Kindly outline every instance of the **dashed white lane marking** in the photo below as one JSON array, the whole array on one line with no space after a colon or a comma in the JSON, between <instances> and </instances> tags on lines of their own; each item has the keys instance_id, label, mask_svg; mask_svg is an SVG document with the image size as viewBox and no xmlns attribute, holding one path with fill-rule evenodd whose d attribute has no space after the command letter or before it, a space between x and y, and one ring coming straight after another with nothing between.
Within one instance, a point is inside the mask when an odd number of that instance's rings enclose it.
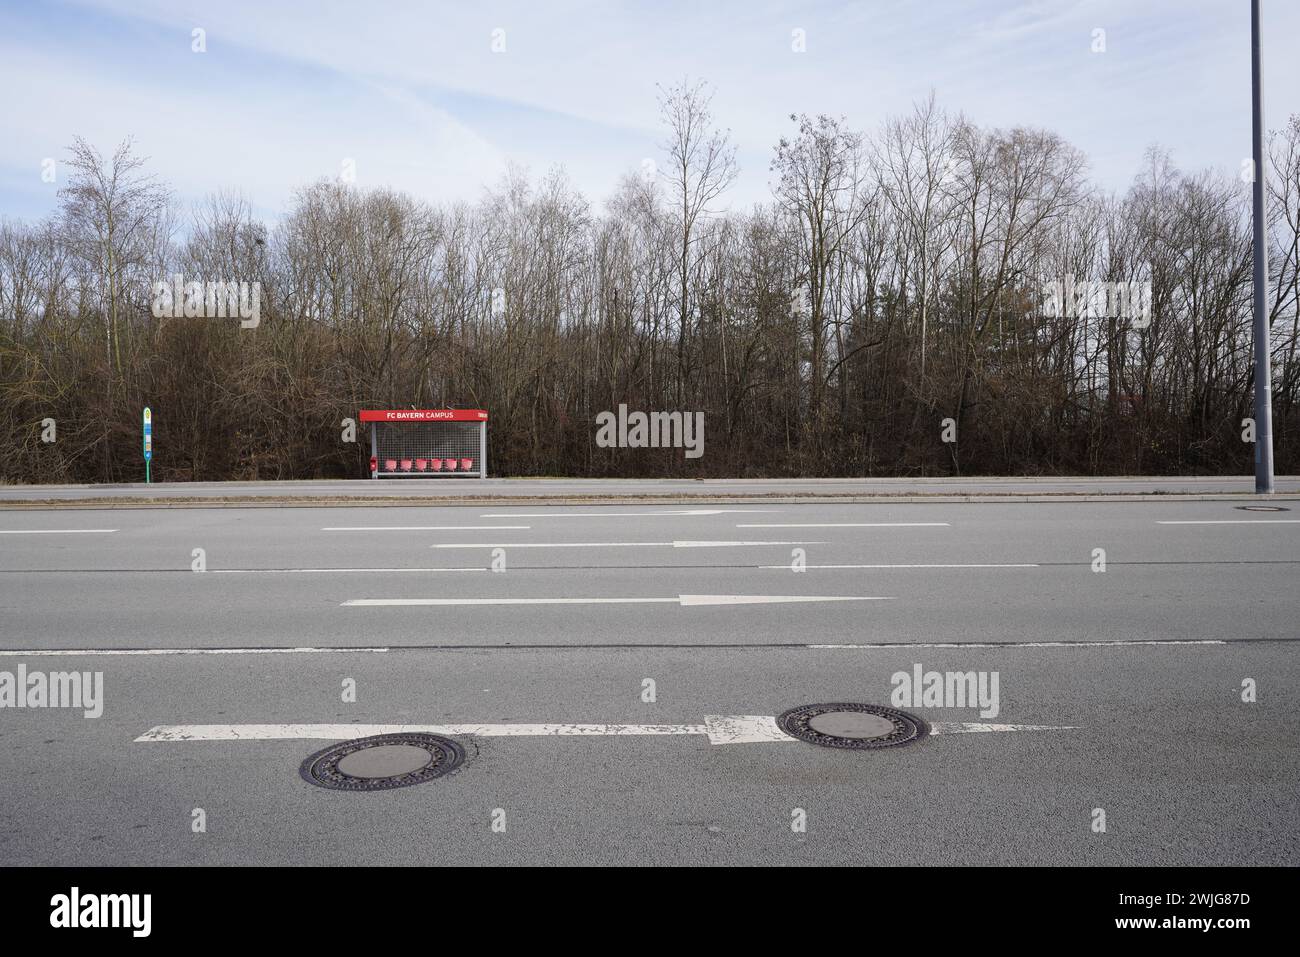
<instances>
[{"instance_id":1,"label":"dashed white lane marking","mask_svg":"<svg viewBox=\"0 0 1300 957\"><path fill-rule=\"evenodd\" d=\"M447 526L359 526L323 527L320 531L331 532L364 532L387 531L440 531L463 530L527 530L532 527L528 525L451 525Z\"/></svg>"},{"instance_id":2,"label":"dashed white lane marking","mask_svg":"<svg viewBox=\"0 0 1300 957\"><path fill-rule=\"evenodd\" d=\"M733 715L729 716L705 716L703 724L680 724L676 725L565 723L527 724L252 724L230 725L164 725L155 727L136 738L136 742L238 741L261 740L347 740L378 735L408 733L492 737L705 735L715 745L768 742L789 742L798 740L782 732L772 715ZM931 734L1027 731L1078 730L1070 726L995 724L980 722L939 722L931 725Z\"/></svg>"},{"instance_id":3,"label":"dashed white lane marking","mask_svg":"<svg viewBox=\"0 0 1300 957\"><path fill-rule=\"evenodd\" d=\"M240 655L285 654L384 653L389 651L389 647L347 647L339 648L317 647L271 647L267 648L168 648L146 649L100 649L0 650L0 657L68 657L91 656L160 656L183 655Z\"/></svg>"},{"instance_id":4,"label":"dashed white lane marking","mask_svg":"<svg viewBox=\"0 0 1300 957\"><path fill-rule=\"evenodd\" d=\"M601 518L680 516L709 516L727 513L751 513L770 514L780 511L765 509L695 509L691 510L668 510L648 512L619 513L613 512L590 512L568 513L551 512L545 513L491 513L481 514L479 518L508 519L528 518Z\"/></svg>"},{"instance_id":5,"label":"dashed white lane marking","mask_svg":"<svg viewBox=\"0 0 1300 957\"><path fill-rule=\"evenodd\" d=\"M26 534L104 534L117 532L119 529L0 529L0 534L13 534L17 535Z\"/></svg>"},{"instance_id":6,"label":"dashed white lane marking","mask_svg":"<svg viewBox=\"0 0 1300 957\"><path fill-rule=\"evenodd\" d=\"M737 524L736 528L807 528L872 527L951 527L950 523L944 522L889 522L885 523L794 523L772 524Z\"/></svg>"},{"instance_id":7,"label":"dashed white lane marking","mask_svg":"<svg viewBox=\"0 0 1300 957\"><path fill-rule=\"evenodd\" d=\"M1166 525L1212 525L1235 524L1300 524L1300 519L1245 519L1243 520L1175 520L1157 521L1157 524Z\"/></svg>"},{"instance_id":8,"label":"dashed white lane marking","mask_svg":"<svg viewBox=\"0 0 1300 957\"><path fill-rule=\"evenodd\" d=\"M595 597L591 598L571 597L509 598L416 598L394 599L356 599L343 602L341 606L388 607L433 606L530 605L631 604L678 604L683 607L718 605L730 605L894 600L890 597L866 596L780 596L758 595L679 595L675 597Z\"/></svg>"},{"instance_id":9,"label":"dashed white lane marking","mask_svg":"<svg viewBox=\"0 0 1300 957\"><path fill-rule=\"evenodd\" d=\"M547 548L638 547L708 548L727 547L797 546L826 544L822 542L792 541L708 541L679 540L660 542L568 542L536 543L456 543L436 544L429 547L438 549Z\"/></svg>"},{"instance_id":10,"label":"dashed white lane marking","mask_svg":"<svg viewBox=\"0 0 1300 957\"><path fill-rule=\"evenodd\" d=\"M208 574L307 574L330 573L374 573L417 572L422 573L445 572L480 572L488 570L481 567L382 568L364 567L362 568L317 568L295 569L208 569Z\"/></svg>"},{"instance_id":11,"label":"dashed white lane marking","mask_svg":"<svg viewBox=\"0 0 1300 957\"><path fill-rule=\"evenodd\" d=\"M808 569L930 569L983 568L1039 568L1039 564L1019 563L981 563L977 564L849 564L807 565L802 567ZM763 565L758 567L764 569L772 569L791 570L791 565L787 563L779 565Z\"/></svg>"}]
</instances>

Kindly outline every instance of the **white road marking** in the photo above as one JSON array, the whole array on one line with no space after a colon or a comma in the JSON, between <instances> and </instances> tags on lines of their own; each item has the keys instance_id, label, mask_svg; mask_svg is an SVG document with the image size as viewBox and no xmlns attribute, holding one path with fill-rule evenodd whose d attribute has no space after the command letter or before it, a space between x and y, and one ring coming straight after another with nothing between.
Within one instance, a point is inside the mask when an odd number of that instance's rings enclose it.
<instances>
[{"instance_id":1,"label":"white road marking","mask_svg":"<svg viewBox=\"0 0 1300 957\"><path fill-rule=\"evenodd\" d=\"M1054 726L1032 725L1000 724L973 722L959 722L955 723L937 722L930 725L930 734L961 733L972 733L1026 731L1070 730L1080 730L1075 726Z\"/></svg>"},{"instance_id":2,"label":"white road marking","mask_svg":"<svg viewBox=\"0 0 1300 957\"><path fill-rule=\"evenodd\" d=\"M113 533L118 531L118 529L14 529L8 530L0 529L0 534L100 534Z\"/></svg>"},{"instance_id":3,"label":"white road marking","mask_svg":"<svg viewBox=\"0 0 1300 957\"><path fill-rule=\"evenodd\" d=\"M950 523L944 522L888 522L884 523L795 523L773 524L737 524L736 528L823 528L846 527L950 527Z\"/></svg>"},{"instance_id":4,"label":"white road marking","mask_svg":"<svg viewBox=\"0 0 1300 957\"><path fill-rule=\"evenodd\" d=\"M528 598L420 598L398 599L356 599L343 602L341 607L352 606L379 607L439 606L522 605L617 604L673 603L685 607L713 605L726 605L893 600L892 596L888 597L864 596L779 596L757 595L680 595L675 597L640 597L592 598L554 597Z\"/></svg>"},{"instance_id":5,"label":"white road marking","mask_svg":"<svg viewBox=\"0 0 1300 957\"><path fill-rule=\"evenodd\" d=\"M681 606L754 604L856 601L873 601L894 600L892 596L775 596L753 595L679 595Z\"/></svg>"},{"instance_id":6,"label":"white road marking","mask_svg":"<svg viewBox=\"0 0 1300 957\"><path fill-rule=\"evenodd\" d=\"M809 569L918 569L929 568L942 569L965 568L1038 568L1038 564L1021 563L1009 564L982 564L843 564L821 565L807 565L802 567ZM763 565L758 567L764 569L771 569L792 570L789 563L780 565Z\"/></svg>"},{"instance_id":7,"label":"white road marking","mask_svg":"<svg viewBox=\"0 0 1300 957\"><path fill-rule=\"evenodd\" d=\"M487 736L585 736L705 734L705 725L533 724L470 724L431 725L393 724L274 724L157 726L134 740L138 742L209 740L349 739L376 735L406 733L424 733L446 735Z\"/></svg>"},{"instance_id":8,"label":"white road marking","mask_svg":"<svg viewBox=\"0 0 1300 957\"><path fill-rule=\"evenodd\" d=\"M791 741L797 740L780 729L774 716L756 715L737 715L733 716L705 716L705 728L711 744L715 745Z\"/></svg>"},{"instance_id":9,"label":"white road marking","mask_svg":"<svg viewBox=\"0 0 1300 957\"><path fill-rule=\"evenodd\" d=\"M69 657L92 656L156 656L189 655L304 654L384 653L390 651L389 647L348 647L338 648L316 647L270 647L266 648L169 648L147 649L104 649L0 650L0 657Z\"/></svg>"},{"instance_id":10,"label":"white road marking","mask_svg":"<svg viewBox=\"0 0 1300 957\"><path fill-rule=\"evenodd\" d=\"M739 541L717 540L678 540L671 543L673 548L701 548L724 547L749 547L772 546L810 545L826 544L822 542L788 541Z\"/></svg>"},{"instance_id":11,"label":"white road marking","mask_svg":"<svg viewBox=\"0 0 1300 957\"><path fill-rule=\"evenodd\" d=\"M1300 519L1243 519L1241 520L1200 520L1158 521L1157 524L1166 525L1212 525L1235 524L1300 524Z\"/></svg>"},{"instance_id":12,"label":"white road marking","mask_svg":"<svg viewBox=\"0 0 1300 957\"><path fill-rule=\"evenodd\" d=\"M438 549L549 548L633 547L663 547L684 548L729 547L794 546L826 544L822 542L790 541L706 541L678 540L661 542L570 542L536 543L456 543L436 544L429 547Z\"/></svg>"},{"instance_id":13,"label":"white road marking","mask_svg":"<svg viewBox=\"0 0 1300 957\"><path fill-rule=\"evenodd\" d=\"M384 734L421 733L454 736L502 737L706 735L712 745L770 742L790 742L798 740L781 731L774 716L737 715L733 716L705 716L703 724L653 725L641 724L580 724L558 723L532 724L258 724L226 725L163 725L152 728L134 740L138 743L209 741L292 740L347 740ZM994 724L978 722L944 722L931 725L931 734L1025 731L1078 730L1069 726Z\"/></svg>"},{"instance_id":14,"label":"white road marking","mask_svg":"<svg viewBox=\"0 0 1300 957\"><path fill-rule=\"evenodd\" d=\"M526 530L532 527L527 525L460 525L458 526L361 526L323 527L320 531L333 532L345 531L358 532L389 531L438 531L461 530Z\"/></svg>"},{"instance_id":15,"label":"white road marking","mask_svg":"<svg viewBox=\"0 0 1300 957\"><path fill-rule=\"evenodd\" d=\"M429 598L401 599L356 599L343 602L340 607L382 607L516 605L567 604L673 603L680 603L679 598L556 598Z\"/></svg>"},{"instance_id":16,"label":"white road marking","mask_svg":"<svg viewBox=\"0 0 1300 957\"><path fill-rule=\"evenodd\" d=\"M214 574L280 574L351 573L368 573L415 572L425 573L436 572L480 572L488 570L482 567L384 568L365 568L318 568L296 569L209 569L207 573Z\"/></svg>"},{"instance_id":17,"label":"white road marking","mask_svg":"<svg viewBox=\"0 0 1300 957\"><path fill-rule=\"evenodd\" d=\"M481 514L479 518L587 518L685 516L708 516L729 513L751 513L770 514L780 510L756 509L694 509L692 510L668 510L648 512L621 513L607 512L569 513L552 512L544 513L493 513Z\"/></svg>"},{"instance_id":18,"label":"white road marking","mask_svg":"<svg viewBox=\"0 0 1300 957\"><path fill-rule=\"evenodd\" d=\"M806 648L815 649L966 649L972 648L995 649L1020 648L1074 648L1103 647L1205 645L1227 645L1225 640L1155 640L1062 641L987 643L956 642L952 643L908 643L808 644Z\"/></svg>"}]
</instances>

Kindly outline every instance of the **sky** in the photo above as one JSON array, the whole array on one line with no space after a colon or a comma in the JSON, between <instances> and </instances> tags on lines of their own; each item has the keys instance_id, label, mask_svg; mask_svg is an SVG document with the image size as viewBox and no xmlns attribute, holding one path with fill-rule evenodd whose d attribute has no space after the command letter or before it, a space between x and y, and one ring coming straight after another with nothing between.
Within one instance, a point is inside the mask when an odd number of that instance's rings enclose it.
<instances>
[{"instance_id":1,"label":"sky","mask_svg":"<svg viewBox=\"0 0 1300 957\"><path fill-rule=\"evenodd\" d=\"M1237 174L1250 151L1249 3L1245 0L882 0L803 2L768 0L534 0L527 2L187 0L0 0L0 217L34 220L55 211L67 145L79 134L107 154L127 135L184 205L220 190L240 192L268 220L282 215L301 186L353 170L358 186L388 186L434 202L479 199L515 163L539 177L559 165L599 211L622 176L664 159L656 87L689 78L712 86L715 123L731 132L742 171L721 205L742 210L769 197L773 145L794 128L790 113L828 113L869 134L933 90L940 106L986 127L1038 126L1054 130L1087 154L1091 179L1107 190L1126 190L1152 143L1168 148L1179 168ZM1264 0L1265 123L1277 129L1300 110L1300 1Z\"/></svg>"}]
</instances>

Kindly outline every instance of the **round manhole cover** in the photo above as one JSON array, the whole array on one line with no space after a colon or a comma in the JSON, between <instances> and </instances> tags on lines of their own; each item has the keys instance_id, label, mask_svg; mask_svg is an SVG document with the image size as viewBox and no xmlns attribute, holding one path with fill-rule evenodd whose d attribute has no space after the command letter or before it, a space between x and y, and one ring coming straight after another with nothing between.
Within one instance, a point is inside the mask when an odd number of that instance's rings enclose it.
<instances>
[{"instance_id":1,"label":"round manhole cover","mask_svg":"<svg viewBox=\"0 0 1300 957\"><path fill-rule=\"evenodd\" d=\"M1248 505L1246 506L1238 506L1237 509L1242 510L1258 512L1283 512L1291 510L1286 507L1270 505Z\"/></svg>"},{"instance_id":2,"label":"round manhole cover","mask_svg":"<svg viewBox=\"0 0 1300 957\"><path fill-rule=\"evenodd\" d=\"M904 745L919 740L928 734L929 728L923 719L909 713L886 707L856 703L832 703L801 706L786 711L778 717L777 723L784 732L801 740L824 747L848 749L874 749Z\"/></svg>"},{"instance_id":3,"label":"round manhole cover","mask_svg":"<svg viewBox=\"0 0 1300 957\"><path fill-rule=\"evenodd\" d=\"M464 749L453 740L427 733L400 733L360 738L334 745L310 756L300 768L301 776L310 783L329 789L349 791L366 791L385 790L418 784L441 776L458 767L465 759Z\"/></svg>"}]
</instances>

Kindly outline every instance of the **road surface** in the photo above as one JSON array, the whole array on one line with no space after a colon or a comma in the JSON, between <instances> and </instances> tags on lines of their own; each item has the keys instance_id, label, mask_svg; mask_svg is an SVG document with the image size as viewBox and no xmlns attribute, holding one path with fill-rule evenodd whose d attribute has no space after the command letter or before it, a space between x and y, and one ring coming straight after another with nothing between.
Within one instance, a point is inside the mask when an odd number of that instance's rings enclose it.
<instances>
[{"instance_id":1,"label":"road surface","mask_svg":"<svg viewBox=\"0 0 1300 957\"><path fill-rule=\"evenodd\" d=\"M13 864L1300 864L1300 496L1281 494L1277 512L1244 511L1234 503L1155 498L1134 502L681 505L48 509L0 510L0 672L103 672L103 716L68 709L0 708L0 861ZM998 674L997 714L944 704L908 708L945 731L901 749L845 753L787 739L732 740L715 733L719 719L761 720L797 705L845 700L890 705L895 674L922 670ZM401 790L356 795L315 788L298 775L303 759L330 743L334 725L454 728L469 758L450 776Z\"/></svg>"}]
</instances>

